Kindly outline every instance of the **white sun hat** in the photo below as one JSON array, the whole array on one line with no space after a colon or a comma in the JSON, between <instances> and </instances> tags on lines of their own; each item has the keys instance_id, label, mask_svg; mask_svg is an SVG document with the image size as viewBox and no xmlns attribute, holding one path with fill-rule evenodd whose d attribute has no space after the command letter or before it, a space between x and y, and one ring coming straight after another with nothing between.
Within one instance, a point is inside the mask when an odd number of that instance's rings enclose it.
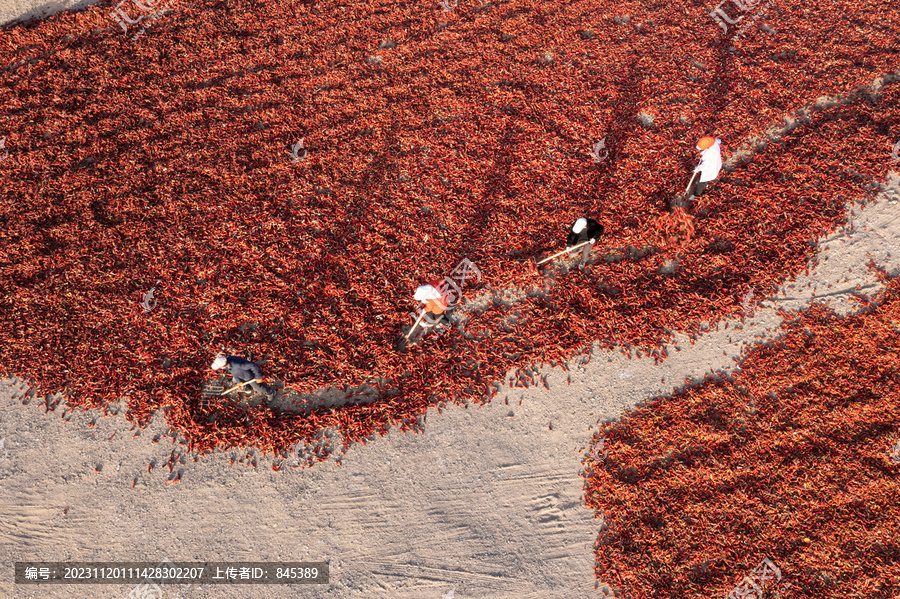
<instances>
[{"instance_id":1,"label":"white sun hat","mask_svg":"<svg viewBox=\"0 0 900 599\"><path fill-rule=\"evenodd\" d=\"M425 285L418 287L413 298L416 300L422 302L429 299L441 299L441 295L434 286L430 285Z\"/></svg>"},{"instance_id":2,"label":"white sun hat","mask_svg":"<svg viewBox=\"0 0 900 599\"><path fill-rule=\"evenodd\" d=\"M584 218L579 218L573 226L572 231L575 233L579 233L586 228L587 224L587 220Z\"/></svg>"},{"instance_id":3,"label":"white sun hat","mask_svg":"<svg viewBox=\"0 0 900 599\"><path fill-rule=\"evenodd\" d=\"M211 366L212 370L217 370L226 366L227 360L225 356L221 355L217 356Z\"/></svg>"}]
</instances>

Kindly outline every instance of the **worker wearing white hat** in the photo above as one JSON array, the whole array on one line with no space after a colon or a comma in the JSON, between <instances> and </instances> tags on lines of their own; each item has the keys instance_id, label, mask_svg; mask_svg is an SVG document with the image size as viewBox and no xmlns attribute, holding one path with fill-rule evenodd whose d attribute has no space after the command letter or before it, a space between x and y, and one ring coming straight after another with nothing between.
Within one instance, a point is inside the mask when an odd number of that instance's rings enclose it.
<instances>
[{"instance_id":1,"label":"worker wearing white hat","mask_svg":"<svg viewBox=\"0 0 900 599\"><path fill-rule=\"evenodd\" d=\"M414 295L414 299L425 304L426 316L429 323L434 324L443 317L449 319L445 314L448 308L446 297L436 288L435 284L439 284L438 280L429 284L418 287Z\"/></svg>"},{"instance_id":2,"label":"worker wearing white hat","mask_svg":"<svg viewBox=\"0 0 900 599\"><path fill-rule=\"evenodd\" d=\"M245 382L256 392L265 395L272 396L272 392L255 382L263 378L261 368L255 363L236 356L227 356L223 354L219 354L215 359L211 366L212 370L218 370L224 368L229 368L232 375L232 384L235 385Z\"/></svg>"},{"instance_id":3,"label":"worker wearing white hat","mask_svg":"<svg viewBox=\"0 0 900 599\"><path fill-rule=\"evenodd\" d=\"M582 251L582 260L578 268L583 268L586 263L592 247L599 237L604 231L604 227L595 220L588 218L580 218L576 220L567 236L566 243L567 249L576 247L585 242L587 242ZM571 252L569 258L573 257Z\"/></svg>"}]
</instances>

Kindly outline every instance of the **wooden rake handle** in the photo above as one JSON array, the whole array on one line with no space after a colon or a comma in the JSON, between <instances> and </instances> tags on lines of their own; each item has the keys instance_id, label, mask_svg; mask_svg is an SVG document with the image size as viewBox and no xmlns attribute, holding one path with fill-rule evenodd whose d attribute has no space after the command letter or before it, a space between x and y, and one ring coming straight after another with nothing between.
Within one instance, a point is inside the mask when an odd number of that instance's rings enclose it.
<instances>
[{"instance_id":1,"label":"wooden rake handle","mask_svg":"<svg viewBox=\"0 0 900 599\"><path fill-rule=\"evenodd\" d=\"M246 381L239 384L221 393L220 396L223 396L252 382L258 383L263 381L261 379L253 379L255 380Z\"/></svg>"},{"instance_id":2,"label":"wooden rake handle","mask_svg":"<svg viewBox=\"0 0 900 599\"><path fill-rule=\"evenodd\" d=\"M410 336L415 329L419 324L423 318L426 312L427 311L423 311L415 322L413 326L410 330L406 335L405 337L407 340L411 337Z\"/></svg>"},{"instance_id":3,"label":"wooden rake handle","mask_svg":"<svg viewBox=\"0 0 900 599\"><path fill-rule=\"evenodd\" d=\"M687 194L691 187L693 183L694 179L698 173L699 172L694 172L684 193Z\"/></svg>"},{"instance_id":4,"label":"wooden rake handle","mask_svg":"<svg viewBox=\"0 0 900 599\"><path fill-rule=\"evenodd\" d=\"M553 259L566 253L573 251L586 245L591 242L589 240L571 248L566 248L566 249L551 256L537 263L538 266Z\"/></svg>"}]
</instances>

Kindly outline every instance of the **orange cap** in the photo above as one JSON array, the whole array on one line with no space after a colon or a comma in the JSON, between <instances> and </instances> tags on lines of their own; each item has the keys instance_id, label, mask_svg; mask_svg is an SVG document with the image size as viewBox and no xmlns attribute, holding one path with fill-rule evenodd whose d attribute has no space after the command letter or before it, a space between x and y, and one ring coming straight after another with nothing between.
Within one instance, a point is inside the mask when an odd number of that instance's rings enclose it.
<instances>
[{"instance_id":1,"label":"orange cap","mask_svg":"<svg viewBox=\"0 0 900 599\"><path fill-rule=\"evenodd\" d=\"M704 136L698 141L697 146L698 149L703 150L707 149L713 146L715 142L715 138L708 136Z\"/></svg>"}]
</instances>

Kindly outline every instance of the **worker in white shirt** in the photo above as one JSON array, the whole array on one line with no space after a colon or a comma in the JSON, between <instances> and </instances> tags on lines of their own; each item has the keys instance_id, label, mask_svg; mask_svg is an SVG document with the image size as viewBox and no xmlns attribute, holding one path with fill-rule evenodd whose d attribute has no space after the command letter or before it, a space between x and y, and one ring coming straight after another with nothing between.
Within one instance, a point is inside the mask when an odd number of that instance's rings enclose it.
<instances>
[{"instance_id":1,"label":"worker in white shirt","mask_svg":"<svg viewBox=\"0 0 900 599\"><path fill-rule=\"evenodd\" d=\"M689 189L689 196L688 200L693 200L697 197L703 194L709 182L713 181L718 175L722 167L721 146L721 139L708 136L704 136L699 141L696 148L700 153L700 162L694 171L693 184ZM696 176L698 172L700 176Z\"/></svg>"}]
</instances>

